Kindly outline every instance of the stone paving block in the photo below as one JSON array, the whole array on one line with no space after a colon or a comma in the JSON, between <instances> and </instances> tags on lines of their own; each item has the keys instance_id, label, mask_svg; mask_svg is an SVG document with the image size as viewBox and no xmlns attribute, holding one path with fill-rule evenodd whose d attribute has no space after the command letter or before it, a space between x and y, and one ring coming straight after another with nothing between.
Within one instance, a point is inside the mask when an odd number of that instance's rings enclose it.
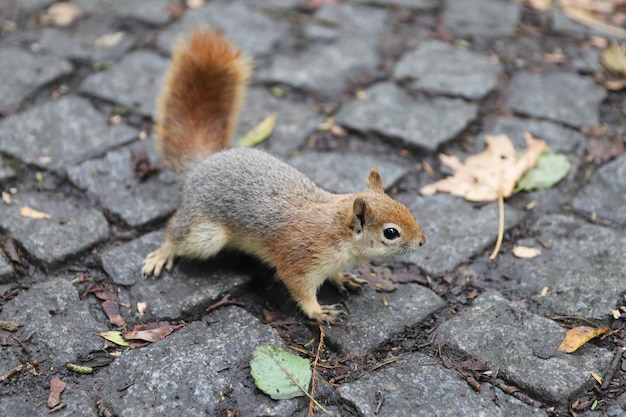
<instances>
[{"instance_id":1,"label":"stone paving block","mask_svg":"<svg viewBox=\"0 0 626 417\"><path fill-rule=\"evenodd\" d=\"M510 36L514 35L520 18L521 12L520 4L506 0L444 0L443 21L444 26L460 36Z\"/></svg>"},{"instance_id":2,"label":"stone paving block","mask_svg":"<svg viewBox=\"0 0 626 417\"><path fill-rule=\"evenodd\" d=\"M288 26L283 20L273 19L257 7L264 7L263 2L257 2L253 5L248 2L230 2L226 3L208 2L206 6L201 8L187 11L180 23L172 25L158 36L157 44L163 51L170 51L180 34L186 35L193 26L200 24L219 29L242 48L245 54L255 57L270 55L276 43L288 35Z\"/></svg>"},{"instance_id":3,"label":"stone paving block","mask_svg":"<svg viewBox=\"0 0 626 417\"><path fill-rule=\"evenodd\" d=\"M172 17L168 9L169 0L137 0L133 1L119 0L115 0L109 3L114 10L117 16L123 18L129 18L153 25L161 26L166 24L172 20Z\"/></svg>"},{"instance_id":4,"label":"stone paving block","mask_svg":"<svg viewBox=\"0 0 626 417\"><path fill-rule=\"evenodd\" d=\"M129 142L136 138L137 133L135 129L123 124L111 126L106 122L106 117L97 111L86 99L75 96L68 96L36 106L22 113L8 117L0 121L0 150L24 161L44 169L50 169L63 173L70 166L103 154L109 149ZM48 164L47 158L52 159Z\"/></svg>"},{"instance_id":5,"label":"stone paving block","mask_svg":"<svg viewBox=\"0 0 626 417\"><path fill-rule=\"evenodd\" d=\"M288 161L289 163L301 171L322 188L338 193L352 193L365 189L368 175L372 168L377 167L381 175L384 189L388 189L408 172L407 168L386 158L374 157L353 153L344 154L317 152L306 152Z\"/></svg>"},{"instance_id":6,"label":"stone paving block","mask_svg":"<svg viewBox=\"0 0 626 417\"><path fill-rule=\"evenodd\" d=\"M318 125L324 121L324 117L315 113L304 104L291 102L287 99L278 99L262 88L250 88L246 95L239 122L234 135L234 144L250 130L272 113L277 112L276 125L269 139L262 143L258 147L266 150L273 154L288 157L304 145L308 136L315 131Z\"/></svg>"},{"instance_id":7,"label":"stone paving block","mask_svg":"<svg viewBox=\"0 0 626 417\"><path fill-rule=\"evenodd\" d=\"M26 193L13 196L20 204L0 205L0 227L13 236L24 248L29 254L47 266L55 265L70 256L76 255L107 239L109 235L109 226L101 212L84 206L78 202L71 200L66 197L45 193ZM20 210L23 206L51 215L53 219L34 219L25 217L20 214Z\"/></svg>"},{"instance_id":8,"label":"stone paving block","mask_svg":"<svg viewBox=\"0 0 626 417\"><path fill-rule=\"evenodd\" d=\"M435 9L439 6L439 0L350 0L350 3L371 5L385 7L399 7L411 10L429 11Z\"/></svg>"},{"instance_id":9,"label":"stone paving block","mask_svg":"<svg viewBox=\"0 0 626 417\"><path fill-rule=\"evenodd\" d=\"M263 344L286 346L278 335L269 325L264 325L242 309L230 306L216 311L207 316L205 320L194 322L152 345L128 352L115 361L100 373L97 388L104 396L112 400L110 404L116 415L124 416L175 415L182 417L204 415L223 415L223 407L235 408L243 416L259 415L254 411L280 407L285 416L293 414L298 406L309 402L304 399L274 401L257 389L250 374L249 362L254 348ZM121 397L117 389L126 385L128 380L134 382ZM107 380L119 381L118 384L108 384ZM147 401L152 402L150 407L146 407Z\"/></svg>"},{"instance_id":10,"label":"stone paving block","mask_svg":"<svg viewBox=\"0 0 626 417\"><path fill-rule=\"evenodd\" d=\"M95 73L87 77L80 86L80 92L116 103L130 110L135 111L144 116L150 117L154 115L156 99L162 83L162 79L166 70L168 61L162 57L151 51L139 50L126 55L109 69Z\"/></svg>"},{"instance_id":11,"label":"stone paving block","mask_svg":"<svg viewBox=\"0 0 626 417\"><path fill-rule=\"evenodd\" d=\"M594 173L589 182L583 189L581 193L573 200L572 204L575 209L587 215L595 214L598 218L605 219L618 223L622 225L626 225L626 193L626 153L603 166Z\"/></svg>"},{"instance_id":12,"label":"stone paving block","mask_svg":"<svg viewBox=\"0 0 626 417\"><path fill-rule=\"evenodd\" d=\"M23 416L34 417L49 417L51 413L49 408L46 405L46 400L49 395L49 390L41 389L35 401L31 393L9 396L0 397L0 415L10 417L19 417ZM64 378L64 382L69 383L61 396L62 402L66 406L54 412L55 417L96 417L95 400L90 396L92 394L74 386L68 378Z\"/></svg>"},{"instance_id":13,"label":"stone paving block","mask_svg":"<svg viewBox=\"0 0 626 417\"><path fill-rule=\"evenodd\" d=\"M79 20L72 30L49 27L43 29L39 38L38 43L42 50L68 59L87 60L96 63L117 60L136 44L137 38L132 32L116 30L114 20L99 14ZM122 37L115 43L102 42L105 36L111 39L111 35Z\"/></svg>"},{"instance_id":14,"label":"stone paving block","mask_svg":"<svg viewBox=\"0 0 626 417\"><path fill-rule=\"evenodd\" d=\"M0 160L0 181L5 181L12 180L15 176L15 171L9 166L1 159Z\"/></svg>"},{"instance_id":15,"label":"stone paving block","mask_svg":"<svg viewBox=\"0 0 626 417\"><path fill-rule=\"evenodd\" d=\"M347 298L344 302L349 312L344 318L344 323L327 328L326 333L328 342L337 346L344 354L360 356L365 354L370 350L379 346L393 334L404 331L406 327L415 325L446 304L434 292L417 284L404 284L392 292L380 293L368 288ZM387 305L383 304L382 296L387 298Z\"/></svg>"},{"instance_id":16,"label":"stone paving block","mask_svg":"<svg viewBox=\"0 0 626 417\"><path fill-rule=\"evenodd\" d=\"M438 41L428 41L423 43L415 50L404 55L397 64L393 73L393 79L406 79L413 80L410 85L416 89L473 99L481 99L489 93L496 87L502 68L501 64L492 62L485 56Z\"/></svg>"},{"instance_id":17,"label":"stone paving block","mask_svg":"<svg viewBox=\"0 0 626 417\"><path fill-rule=\"evenodd\" d=\"M414 100L398 87L390 83L382 83L374 86L365 91L365 98L343 106L336 116L337 123L361 132L374 133L401 141L404 145L415 146L434 152L438 146L452 139L464 129L473 120L477 117L477 107L460 99L439 98Z\"/></svg>"},{"instance_id":18,"label":"stone paving block","mask_svg":"<svg viewBox=\"0 0 626 417\"><path fill-rule=\"evenodd\" d=\"M384 10L342 4L322 7L315 14L311 24L306 27L305 32L310 34L321 31L329 38L338 40L330 47L326 44L313 44L295 57L283 55L275 56L268 68L261 68L256 75L257 79L264 82L280 83L330 96L337 96L348 83L355 80L358 76L375 70L379 62L379 58L377 37L390 18Z\"/></svg>"},{"instance_id":19,"label":"stone paving block","mask_svg":"<svg viewBox=\"0 0 626 417\"><path fill-rule=\"evenodd\" d=\"M170 273L165 270L159 278L142 278L141 271L143 261L148 254L158 248L163 242L164 232L153 232L123 245L105 250L102 255L102 262L105 270L115 283L131 288L120 293L120 297L131 309L126 316L136 311L136 303L141 301L148 303L148 314L159 319L176 319L187 315L198 314L225 292L248 281L247 277L228 269L228 265L221 265L219 260L202 262L185 262L179 259Z\"/></svg>"},{"instance_id":20,"label":"stone paving block","mask_svg":"<svg viewBox=\"0 0 626 417\"><path fill-rule=\"evenodd\" d=\"M567 405L575 396L593 384L589 371L603 375L613 356L612 352L587 344L573 354L560 354L544 360L539 355L547 351L556 351L566 333L566 329L549 319L525 311L496 292L487 292L478 297L472 306L462 311L450 320L439 326L437 333L437 343L448 342L451 346L464 352L487 360L512 385L518 387L531 396L550 404Z\"/></svg>"},{"instance_id":21,"label":"stone paving block","mask_svg":"<svg viewBox=\"0 0 626 417\"><path fill-rule=\"evenodd\" d=\"M498 223L498 211L496 202L480 206L468 202L459 197L455 197L447 194L438 194L433 196L423 197L416 197L408 206L419 222L428 237L428 242L416 252L405 257L406 261L416 264L430 274L435 275L442 275L447 271L451 271L457 265L464 260L482 253L486 250L491 251L497 237ZM523 212L505 204L505 231L519 224L524 218Z\"/></svg>"},{"instance_id":22,"label":"stone paving block","mask_svg":"<svg viewBox=\"0 0 626 417\"><path fill-rule=\"evenodd\" d=\"M597 84L591 79L574 74L561 72L544 75L533 74L526 72L518 72L513 77L510 88L511 92L506 105L513 110L522 114L552 120L576 127L593 126L599 124L599 106L606 96L606 90Z\"/></svg>"},{"instance_id":23,"label":"stone paving block","mask_svg":"<svg viewBox=\"0 0 626 417\"><path fill-rule=\"evenodd\" d=\"M57 79L73 72L73 66L69 61L56 57L44 55L38 55L22 49L11 47L2 47L0 51L0 78L2 82L0 86L0 112L7 111L18 108L22 101L33 93L39 88Z\"/></svg>"},{"instance_id":24,"label":"stone paving block","mask_svg":"<svg viewBox=\"0 0 626 417\"><path fill-rule=\"evenodd\" d=\"M472 417L481 417L485 416L502 417L515 416L519 417L542 416L547 417L547 412L529 406L511 396L482 383L481 393L476 393L454 370L445 368L435 359L419 353L415 353L403 357L379 370L369 373L357 381L341 385L337 391L337 398L350 409L355 410L359 416L368 417L391 415L398 417L455 417L459 416Z\"/></svg>"},{"instance_id":25,"label":"stone paving block","mask_svg":"<svg viewBox=\"0 0 626 417\"><path fill-rule=\"evenodd\" d=\"M0 284L5 283L10 283L15 281L15 277L13 276L14 270L12 265L10 261L3 255L2 251L0 251ZM1 371L0 374L4 374Z\"/></svg>"},{"instance_id":26,"label":"stone paving block","mask_svg":"<svg viewBox=\"0 0 626 417\"><path fill-rule=\"evenodd\" d=\"M510 256L502 257L499 263L499 269L506 272L509 279L517 281L521 287L535 294L533 298L547 314L567 315L605 321L609 319L611 312L617 305L626 289L624 278L626 271L626 260L623 255L626 242L626 234L606 227L584 223L571 217L560 215L548 215L539 220L533 227L534 237L522 239L517 244L539 248L542 252L540 256L532 259L520 259ZM550 245L550 249L543 248L538 244L537 239ZM540 293L545 286L549 289L547 296L541 298Z\"/></svg>"},{"instance_id":27,"label":"stone paving block","mask_svg":"<svg viewBox=\"0 0 626 417\"><path fill-rule=\"evenodd\" d=\"M103 344L103 340L92 333L106 329L107 325L98 321L93 317L87 302L80 301L78 291L69 281L59 278L51 278L46 281L36 284L5 304L0 315L1 320L14 321L24 325L20 329L21 334L26 335L32 333L33 337L29 341L30 354L39 359L42 367L64 367L69 362L73 362L90 352L99 350Z\"/></svg>"},{"instance_id":28,"label":"stone paving block","mask_svg":"<svg viewBox=\"0 0 626 417\"><path fill-rule=\"evenodd\" d=\"M146 155L152 166L159 166L159 161L152 141L141 141L120 149L110 152L102 158L87 161L77 166L69 168L68 173L69 179L78 187L97 197L102 205L119 217L131 227L139 227L152 221L166 217L178 207L180 200L176 177L171 171L164 171L150 176L143 181L136 175L132 159L134 155Z\"/></svg>"}]
</instances>

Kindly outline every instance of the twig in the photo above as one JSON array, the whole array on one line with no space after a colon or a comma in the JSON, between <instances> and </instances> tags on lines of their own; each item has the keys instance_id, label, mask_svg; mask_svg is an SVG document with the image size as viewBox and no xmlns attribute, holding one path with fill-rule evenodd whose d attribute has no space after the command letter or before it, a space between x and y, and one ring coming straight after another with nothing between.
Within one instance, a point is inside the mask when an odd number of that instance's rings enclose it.
<instances>
[{"instance_id":1,"label":"twig","mask_svg":"<svg viewBox=\"0 0 626 417\"><path fill-rule=\"evenodd\" d=\"M9 378L13 375L19 372L24 368L24 364L20 364L15 367L11 369L4 374L0 376L0 382L1 382Z\"/></svg>"},{"instance_id":2,"label":"twig","mask_svg":"<svg viewBox=\"0 0 626 417\"><path fill-rule=\"evenodd\" d=\"M324 342L325 333L321 324L318 323L320 334L319 342L315 356L312 366L312 370L313 376L311 383L311 391L310 396L311 400L309 404L308 412L307 417L314 417L315 405L320 405L314 400L315 392L315 387L317 371L318 361L319 363L321 349L323 348ZM329 413L326 411L327 415ZM322 410L324 410L322 406Z\"/></svg>"},{"instance_id":3,"label":"twig","mask_svg":"<svg viewBox=\"0 0 626 417\"><path fill-rule=\"evenodd\" d=\"M577 320L589 323L590 324L594 327L597 328L602 327L602 326L590 320L581 317L573 316L569 316L565 315L567 316L552 316L551 319L554 320Z\"/></svg>"},{"instance_id":4,"label":"twig","mask_svg":"<svg viewBox=\"0 0 626 417\"><path fill-rule=\"evenodd\" d=\"M601 385L601 390L606 390L609 386L622 362L623 353L625 352L625 347L618 347L615 351L613 359L607 371L604 376L603 381Z\"/></svg>"},{"instance_id":5,"label":"twig","mask_svg":"<svg viewBox=\"0 0 626 417\"><path fill-rule=\"evenodd\" d=\"M571 8L565 8L565 7L560 10L569 18L577 22L593 29L622 39L626 39L626 30L610 25L595 19L583 11Z\"/></svg>"},{"instance_id":6,"label":"twig","mask_svg":"<svg viewBox=\"0 0 626 417\"><path fill-rule=\"evenodd\" d=\"M230 300L230 295L226 294L222 299L215 303L205 308L204 312L207 314L218 308L228 305L236 305L242 307L246 305L243 302L235 301Z\"/></svg>"},{"instance_id":7,"label":"twig","mask_svg":"<svg viewBox=\"0 0 626 417\"><path fill-rule=\"evenodd\" d=\"M498 235L495 248L493 252L489 258L492 262L495 259L500 249L502 243L504 232L504 204L502 191L500 188L498 191L498 197L499 219L499 224Z\"/></svg>"}]
</instances>

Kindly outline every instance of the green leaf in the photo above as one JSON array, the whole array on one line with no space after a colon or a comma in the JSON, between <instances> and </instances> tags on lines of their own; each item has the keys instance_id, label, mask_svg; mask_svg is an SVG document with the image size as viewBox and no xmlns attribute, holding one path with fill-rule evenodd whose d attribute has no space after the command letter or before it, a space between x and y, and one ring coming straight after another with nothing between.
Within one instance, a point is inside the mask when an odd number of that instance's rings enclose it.
<instances>
[{"instance_id":1,"label":"green leaf","mask_svg":"<svg viewBox=\"0 0 626 417\"><path fill-rule=\"evenodd\" d=\"M551 188L565 177L569 171L570 167L570 163L564 155L555 153L548 150L540 156L535 167L527 171L518 182L515 192L523 191L540 190Z\"/></svg>"},{"instance_id":2,"label":"green leaf","mask_svg":"<svg viewBox=\"0 0 626 417\"><path fill-rule=\"evenodd\" d=\"M277 117L277 113L273 113L262 121L239 140L238 146L243 147L251 147L260 144L270 136L274 129Z\"/></svg>"},{"instance_id":3,"label":"green leaf","mask_svg":"<svg viewBox=\"0 0 626 417\"><path fill-rule=\"evenodd\" d=\"M130 346L130 342L123 337L120 331L109 331L108 332L98 333L95 334L111 342L121 346Z\"/></svg>"},{"instance_id":4,"label":"green leaf","mask_svg":"<svg viewBox=\"0 0 626 417\"><path fill-rule=\"evenodd\" d=\"M275 400L282 399L290 399L295 397L307 395L311 380L312 374L310 364L308 360L295 355L277 346L271 345L261 345L254 350L250 361L251 373L258 388Z\"/></svg>"}]
</instances>

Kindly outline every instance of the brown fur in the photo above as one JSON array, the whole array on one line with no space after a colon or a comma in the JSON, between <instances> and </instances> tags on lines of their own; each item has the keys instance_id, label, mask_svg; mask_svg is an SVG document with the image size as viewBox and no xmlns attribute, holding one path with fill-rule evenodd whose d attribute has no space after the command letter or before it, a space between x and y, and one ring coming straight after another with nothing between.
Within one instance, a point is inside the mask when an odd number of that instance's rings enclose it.
<instances>
[{"instance_id":1,"label":"brown fur","mask_svg":"<svg viewBox=\"0 0 626 417\"><path fill-rule=\"evenodd\" d=\"M243 57L239 48L233 44L223 34L204 28L197 28L192 31L189 40L181 38L175 46L169 71L166 75L157 104L157 113L155 130L159 152L169 167L176 170L182 170L195 159L200 159L228 146L230 142L245 93L245 88L251 73L251 64L249 59Z\"/></svg>"}]
</instances>

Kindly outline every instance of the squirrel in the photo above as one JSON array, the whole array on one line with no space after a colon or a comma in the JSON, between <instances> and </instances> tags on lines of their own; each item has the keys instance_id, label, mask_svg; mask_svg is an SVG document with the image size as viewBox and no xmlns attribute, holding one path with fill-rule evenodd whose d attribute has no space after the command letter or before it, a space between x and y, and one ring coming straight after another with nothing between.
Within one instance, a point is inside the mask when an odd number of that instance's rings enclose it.
<instances>
[{"instance_id":1,"label":"squirrel","mask_svg":"<svg viewBox=\"0 0 626 417\"><path fill-rule=\"evenodd\" d=\"M232 248L252 255L273 267L302 311L311 319L332 324L344 313L340 305L321 306L317 299L317 290L327 279L343 293L360 288L366 281L342 270L355 265L357 261L408 253L425 244L428 238L414 217L406 207L385 194L379 172L374 167L368 175L366 190L352 194L334 194L320 188L303 174L278 158L260 150L248 148L228 148L252 71L251 61L222 33L203 27L197 27L191 31L188 39L181 37L173 50L172 60L158 98L155 125L157 148L165 164L184 176L181 205L167 224L164 243L144 259L142 275L158 277L164 268L170 271L176 258L208 259L224 248Z\"/></svg>"}]
</instances>

